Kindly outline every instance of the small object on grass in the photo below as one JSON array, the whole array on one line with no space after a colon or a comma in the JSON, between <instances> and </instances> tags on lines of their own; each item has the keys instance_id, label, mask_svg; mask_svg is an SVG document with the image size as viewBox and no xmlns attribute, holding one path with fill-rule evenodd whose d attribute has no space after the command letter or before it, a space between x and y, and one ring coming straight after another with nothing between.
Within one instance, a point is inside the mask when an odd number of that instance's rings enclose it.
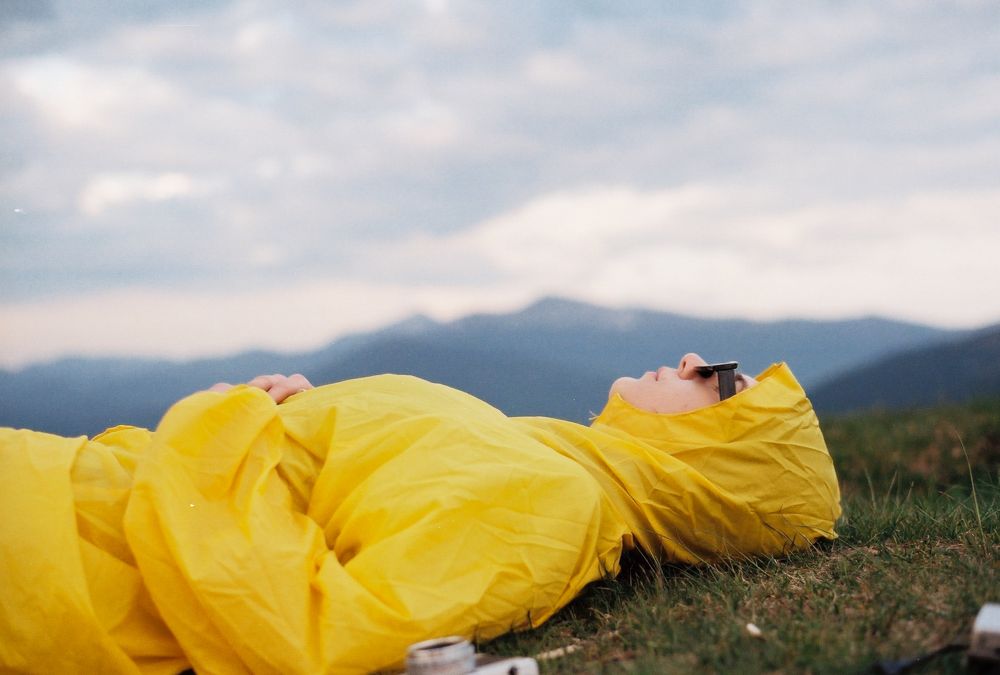
<instances>
[{"instance_id":1,"label":"small object on grass","mask_svg":"<svg viewBox=\"0 0 1000 675\"><path fill-rule=\"evenodd\" d=\"M763 639L763 634L760 628L754 623L751 622L746 624L745 630L751 637L759 639Z\"/></svg>"},{"instance_id":2,"label":"small object on grass","mask_svg":"<svg viewBox=\"0 0 1000 675\"><path fill-rule=\"evenodd\" d=\"M450 636L422 641L411 645L407 648L406 663L406 675L442 675L456 673L471 673L475 668L476 655L474 646L467 640L460 636Z\"/></svg>"},{"instance_id":3,"label":"small object on grass","mask_svg":"<svg viewBox=\"0 0 1000 675\"><path fill-rule=\"evenodd\" d=\"M471 642L459 635L427 640L410 645L407 651L405 675L538 675L537 663L534 659L526 657L505 658L476 652Z\"/></svg>"},{"instance_id":4,"label":"small object on grass","mask_svg":"<svg viewBox=\"0 0 1000 675\"><path fill-rule=\"evenodd\" d=\"M971 642L969 647L968 654L971 659L1000 664L1000 603L987 603L982 606L976 618L972 630Z\"/></svg>"},{"instance_id":5,"label":"small object on grass","mask_svg":"<svg viewBox=\"0 0 1000 675\"><path fill-rule=\"evenodd\" d=\"M534 658L538 661L550 660L563 657L580 649L579 644L571 644L566 646L550 650L542 653L536 654Z\"/></svg>"},{"instance_id":6,"label":"small object on grass","mask_svg":"<svg viewBox=\"0 0 1000 675\"><path fill-rule=\"evenodd\" d=\"M534 657L537 661L541 661L555 659L568 655L582 649L584 644L593 643L594 640L619 638L620 634L618 630L614 630L593 636L591 640L584 641L576 640L572 643L565 646L549 650L535 655Z\"/></svg>"}]
</instances>

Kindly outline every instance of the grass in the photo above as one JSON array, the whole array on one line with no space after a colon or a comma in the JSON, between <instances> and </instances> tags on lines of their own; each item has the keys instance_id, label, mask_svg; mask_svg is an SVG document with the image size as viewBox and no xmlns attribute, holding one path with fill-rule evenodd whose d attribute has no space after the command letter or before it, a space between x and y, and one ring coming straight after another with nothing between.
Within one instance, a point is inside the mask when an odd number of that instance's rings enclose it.
<instances>
[{"instance_id":1,"label":"grass","mask_svg":"<svg viewBox=\"0 0 1000 675\"><path fill-rule=\"evenodd\" d=\"M822 673L869 672L874 662L918 656L958 638L966 639L977 610L987 601L1000 602L1000 400L901 412L882 411L822 420L842 485L844 514L838 528L840 539L782 559L753 559L706 567L656 566L636 557L627 561L621 577L592 585L583 595L541 628L504 637L484 647L484 651L505 655L532 655L572 646L569 654L540 662L543 673ZM960 653L945 655L912 672L966 672ZM747 631L750 623L759 628L759 637Z\"/></svg>"}]
</instances>

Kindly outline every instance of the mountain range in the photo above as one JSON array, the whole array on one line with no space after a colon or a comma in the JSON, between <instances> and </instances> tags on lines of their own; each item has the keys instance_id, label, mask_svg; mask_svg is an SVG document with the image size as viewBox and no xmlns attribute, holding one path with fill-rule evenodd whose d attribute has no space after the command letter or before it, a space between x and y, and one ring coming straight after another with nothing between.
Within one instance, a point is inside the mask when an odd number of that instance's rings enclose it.
<instances>
[{"instance_id":1,"label":"mountain range","mask_svg":"<svg viewBox=\"0 0 1000 675\"><path fill-rule=\"evenodd\" d=\"M24 427L66 435L93 434L118 422L153 427L171 402L218 381L240 382L260 373L303 372L316 384L386 372L412 374L466 390L512 415L538 414L584 422L604 405L609 383L622 374L636 375L662 364L674 364L687 351L697 351L709 360L740 360L743 371L757 373L775 360L788 362L821 411L840 411L876 405L909 405L999 392L1000 326L970 333L872 317L837 321L791 320L763 322L698 318L640 309L611 309L550 297L512 314L474 315L443 324L418 316L378 331L344 337L319 350L295 354L250 352L224 358L176 362L139 359L64 359L11 372L0 370L0 425ZM916 381L920 373L941 373L937 379ZM965 382L964 388L947 386L950 377Z\"/></svg>"},{"instance_id":2,"label":"mountain range","mask_svg":"<svg viewBox=\"0 0 1000 675\"><path fill-rule=\"evenodd\" d=\"M901 351L865 364L826 381L810 391L810 397L818 411L841 412L879 407L890 408L925 406L966 400L977 397L1000 396L1000 324L978 330L958 338Z\"/></svg>"}]
</instances>

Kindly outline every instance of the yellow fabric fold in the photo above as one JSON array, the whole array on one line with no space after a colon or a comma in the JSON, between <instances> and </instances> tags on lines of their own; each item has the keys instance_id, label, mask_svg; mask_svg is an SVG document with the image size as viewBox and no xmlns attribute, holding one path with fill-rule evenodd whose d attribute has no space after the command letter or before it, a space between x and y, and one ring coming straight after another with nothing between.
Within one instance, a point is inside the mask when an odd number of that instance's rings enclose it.
<instances>
[{"instance_id":1,"label":"yellow fabric fold","mask_svg":"<svg viewBox=\"0 0 1000 675\"><path fill-rule=\"evenodd\" d=\"M122 513L131 488L132 451L149 438L148 432L121 429L105 434L101 441L0 428L0 589L0 664L7 670L38 673L176 673L188 666L180 647L160 619L127 546L122 526Z\"/></svg>"}]
</instances>

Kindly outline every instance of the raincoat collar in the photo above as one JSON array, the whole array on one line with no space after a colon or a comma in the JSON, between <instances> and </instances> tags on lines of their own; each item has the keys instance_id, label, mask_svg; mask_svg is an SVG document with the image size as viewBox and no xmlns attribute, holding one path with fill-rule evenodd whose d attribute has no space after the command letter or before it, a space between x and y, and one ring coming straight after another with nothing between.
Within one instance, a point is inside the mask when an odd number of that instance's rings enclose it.
<instances>
[{"instance_id":1,"label":"raincoat collar","mask_svg":"<svg viewBox=\"0 0 1000 675\"><path fill-rule=\"evenodd\" d=\"M786 362L772 364L756 377L758 384L714 405L680 413L655 413L638 408L624 400L619 394L612 394L602 412L591 422L594 427L612 427L662 450L670 452L689 447L714 445L736 441L758 434L778 421L808 418L808 422L815 422L812 406Z\"/></svg>"}]
</instances>

